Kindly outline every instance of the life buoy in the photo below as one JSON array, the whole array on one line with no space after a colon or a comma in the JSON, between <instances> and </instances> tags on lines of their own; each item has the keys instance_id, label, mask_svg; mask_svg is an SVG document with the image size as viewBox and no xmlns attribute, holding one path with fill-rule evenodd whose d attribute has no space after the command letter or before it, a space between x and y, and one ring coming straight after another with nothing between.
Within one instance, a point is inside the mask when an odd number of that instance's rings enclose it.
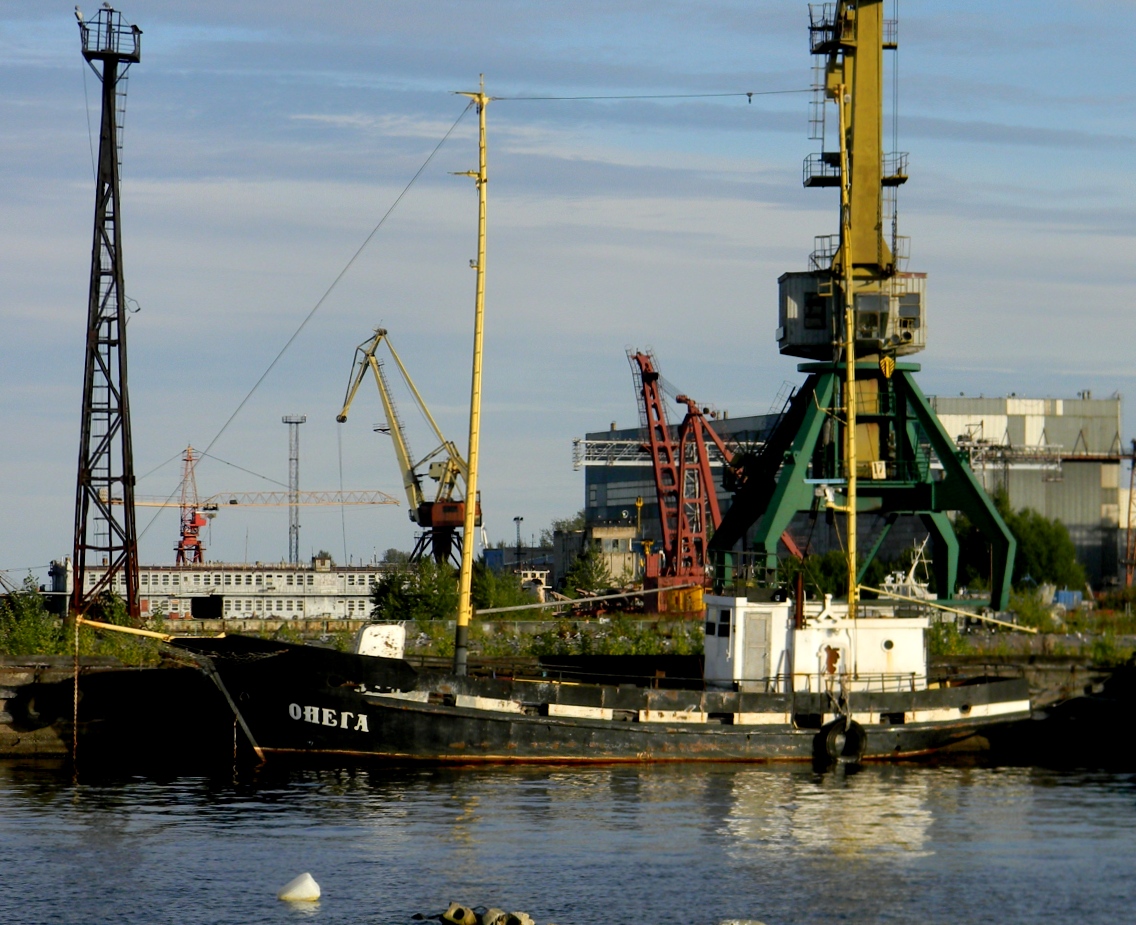
<instances>
[{"instance_id":1,"label":"life buoy","mask_svg":"<svg viewBox=\"0 0 1136 925\"><path fill-rule=\"evenodd\" d=\"M866 746L866 732L860 724L844 716L840 716L819 730L814 738L814 757L826 763L838 762L857 763L862 759Z\"/></svg>"}]
</instances>

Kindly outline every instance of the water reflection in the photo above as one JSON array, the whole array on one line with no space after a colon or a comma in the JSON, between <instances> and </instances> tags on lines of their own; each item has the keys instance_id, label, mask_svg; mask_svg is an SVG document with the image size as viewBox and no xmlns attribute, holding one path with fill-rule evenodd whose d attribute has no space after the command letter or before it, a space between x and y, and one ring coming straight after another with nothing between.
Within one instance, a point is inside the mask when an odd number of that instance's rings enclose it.
<instances>
[{"instance_id":1,"label":"water reflection","mask_svg":"<svg viewBox=\"0 0 1136 925\"><path fill-rule=\"evenodd\" d=\"M73 785L67 775L0 765L0 921L149 922L158 908L185 925L239 922L406 922L414 912L439 912L451 899L530 910L538 921L710 923L737 916L774 923L916 921L922 924L988 920L991 908L1008 924L1051 920L1064 910L1081 922L1115 922L1115 910L1136 906L1136 787L1126 778L1005 769L869 766L857 773L817 775L807 768L722 765L273 771L236 783L229 779L126 780ZM307 869L325 890L320 906L289 908L275 899L276 889Z\"/></svg>"},{"instance_id":2,"label":"water reflection","mask_svg":"<svg viewBox=\"0 0 1136 925\"><path fill-rule=\"evenodd\" d=\"M929 804L930 778L926 775L904 773L902 769L873 769L855 774L837 770L823 775L772 773L766 769L741 770L733 776L731 788L732 805L723 829L732 838L731 852L747 853L758 847L798 853L823 851L841 857L857 857L880 853L923 855L929 853L926 849L933 817Z\"/></svg>"}]
</instances>

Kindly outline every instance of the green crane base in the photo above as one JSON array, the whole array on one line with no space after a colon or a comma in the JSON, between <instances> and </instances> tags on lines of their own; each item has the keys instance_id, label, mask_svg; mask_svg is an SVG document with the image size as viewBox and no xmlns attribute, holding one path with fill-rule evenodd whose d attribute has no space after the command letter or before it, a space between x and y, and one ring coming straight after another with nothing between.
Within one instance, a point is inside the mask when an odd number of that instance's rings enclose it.
<instances>
[{"instance_id":1,"label":"green crane base","mask_svg":"<svg viewBox=\"0 0 1136 925\"><path fill-rule=\"evenodd\" d=\"M1002 611L1008 602L1016 542L985 490L975 477L964 454L959 452L913 379L919 365L899 362L888 377L876 362L858 361L855 370L858 432L857 511L885 515L884 526L859 569L861 578L896 518L903 514L918 516L931 533L939 599L951 599L956 585L959 547L947 511L962 511L992 545L991 607ZM827 492L839 506L844 487L841 414L844 367L843 363L802 363L798 369L809 374L761 450L743 464L740 487L710 544L716 571L716 585L723 586L738 564L736 545L749 535L746 555L767 569L777 568L777 541L797 512L824 509ZM931 468L935 459L942 470Z\"/></svg>"}]
</instances>

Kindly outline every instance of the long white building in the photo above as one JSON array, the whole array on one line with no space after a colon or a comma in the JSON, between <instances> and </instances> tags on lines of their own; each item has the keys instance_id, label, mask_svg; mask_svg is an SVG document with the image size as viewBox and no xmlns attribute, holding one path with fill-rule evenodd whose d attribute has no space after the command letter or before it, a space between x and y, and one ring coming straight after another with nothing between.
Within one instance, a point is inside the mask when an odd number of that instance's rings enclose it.
<instances>
[{"instance_id":1,"label":"long white building","mask_svg":"<svg viewBox=\"0 0 1136 925\"><path fill-rule=\"evenodd\" d=\"M180 566L141 566L139 572L139 597L142 616L151 619L161 616L170 619L358 619L368 617L371 609L370 592L375 582L393 567L385 565L355 566L336 566L328 559L313 559L310 565L296 566L283 563L260 563L246 564L208 563ZM53 571L53 590L63 591L64 574L70 567L69 563ZM96 584L102 574L89 570L85 578L88 589ZM122 596L125 588L121 574L116 577L113 590Z\"/></svg>"}]
</instances>

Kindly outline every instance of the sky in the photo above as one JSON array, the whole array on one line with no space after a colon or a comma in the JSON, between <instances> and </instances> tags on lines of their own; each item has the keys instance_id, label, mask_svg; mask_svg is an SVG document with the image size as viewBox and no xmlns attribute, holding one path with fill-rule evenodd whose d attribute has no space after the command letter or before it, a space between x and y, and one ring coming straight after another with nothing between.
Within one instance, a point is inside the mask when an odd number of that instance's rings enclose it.
<instances>
[{"instance_id":1,"label":"sky","mask_svg":"<svg viewBox=\"0 0 1136 925\"><path fill-rule=\"evenodd\" d=\"M733 416L767 412L783 384L804 378L776 349L777 277L806 267L814 236L836 232L836 191L802 189L801 161L818 146L808 138L808 92L812 79L807 4L793 0L606 0L345 0L339 3L124 0L124 18L143 29L141 62L130 69L123 144L121 203L126 291L138 308L129 321L130 395L138 494L164 497L178 491L184 447L210 450L196 471L199 494L280 489L288 478L288 414L302 414L300 488L387 491L401 505L301 509L301 559L325 548L339 561L369 561L389 548L410 549L414 536L389 438L371 429L384 418L373 383L363 385L346 424L337 424L356 346L385 326L446 436L467 446L477 221L476 187L458 172L477 168L476 118L460 95L486 77L489 187L481 490L488 539L514 541L517 516L526 540L583 506L583 472L572 470L572 438L638 421L626 348L652 348L667 380ZM1136 434L1133 237L1136 226L1136 93L1129 74L1136 5L1126 2L901 2L898 53L898 149L910 152L909 181L899 192L901 233L911 236L910 269L928 272L928 345L917 380L927 394L1125 397L1123 438ZM100 86L82 58L72 1L0 2L0 315L0 569L15 581L71 552ZM289 551L286 508L222 510L203 534L209 560L282 561ZM178 531L177 509L139 508L141 561L171 564ZM406 396L399 403L417 456L434 444ZM397 199L399 203L329 294L330 287ZM403 197L398 197L456 121L457 126ZM604 95L655 99L536 100Z\"/></svg>"}]
</instances>

